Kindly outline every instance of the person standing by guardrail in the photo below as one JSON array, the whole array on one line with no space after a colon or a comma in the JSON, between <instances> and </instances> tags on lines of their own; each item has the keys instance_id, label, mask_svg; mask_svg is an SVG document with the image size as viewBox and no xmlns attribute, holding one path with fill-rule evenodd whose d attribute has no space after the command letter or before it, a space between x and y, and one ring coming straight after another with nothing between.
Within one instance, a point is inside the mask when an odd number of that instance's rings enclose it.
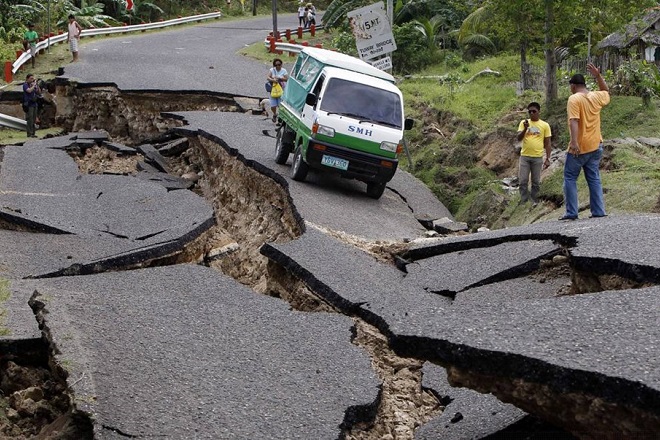
<instances>
[{"instance_id":1,"label":"person standing by guardrail","mask_svg":"<svg viewBox=\"0 0 660 440\"><path fill-rule=\"evenodd\" d=\"M75 19L75 15L71 14L68 17L69 22L68 25L68 31L67 42L69 43L72 54L72 62L78 61L78 44L80 36L82 29Z\"/></svg>"},{"instance_id":2,"label":"person standing by guardrail","mask_svg":"<svg viewBox=\"0 0 660 440\"><path fill-rule=\"evenodd\" d=\"M303 0L300 0L298 10L299 26L305 28L306 26L306 18L305 6L303 2Z\"/></svg>"},{"instance_id":3,"label":"person standing by guardrail","mask_svg":"<svg viewBox=\"0 0 660 440\"><path fill-rule=\"evenodd\" d=\"M36 122L38 106L38 96L41 92L38 83L33 74L27 74L25 82L22 87L23 91L23 108L26 114L27 132L27 137L36 137Z\"/></svg>"},{"instance_id":4,"label":"person standing by guardrail","mask_svg":"<svg viewBox=\"0 0 660 440\"><path fill-rule=\"evenodd\" d=\"M31 57L31 64L34 69L37 50L36 52L36 46L39 37L37 32L34 29L34 23L27 23L28 30L24 34L24 39L23 43L25 51L30 51Z\"/></svg>"},{"instance_id":5,"label":"person standing by guardrail","mask_svg":"<svg viewBox=\"0 0 660 440\"><path fill-rule=\"evenodd\" d=\"M315 14L316 16L316 7L311 3L306 4L308 12L307 15L307 27L311 27L312 25L316 25Z\"/></svg>"}]
</instances>

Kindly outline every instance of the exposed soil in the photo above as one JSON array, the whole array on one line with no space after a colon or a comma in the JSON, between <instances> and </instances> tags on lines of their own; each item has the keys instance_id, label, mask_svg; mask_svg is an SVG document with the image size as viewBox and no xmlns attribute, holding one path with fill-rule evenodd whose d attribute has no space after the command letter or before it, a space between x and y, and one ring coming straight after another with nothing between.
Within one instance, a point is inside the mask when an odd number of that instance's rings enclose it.
<instances>
[{"instance_id":1,"label":"exposed soil","mask_svg":"<svg viewBox=\"0 0 660 440\"><path fill-rule=\"evenodd\" d=\"M260 254L259 249L263 242L284 242L295 239L307 227L297 213L286 190L269 178L253 169L209 139L191 135L188 149L176 157L168 158L169 168L178 176L195 176L193 191L205 197L214 207L217 225L191 243L181 252L152 264L173 264L192 262L212 267L261 293L281 298L299 311L335 313L334 309L304 283ZM19 358L4 362L1 367L0 434L14 438L31 438L41 432L41 438L91 438L91 422L74 411L71 393L66 384L64 367L49 364L45 346L41 355L47 361L20 366ZM363 440L390 439L413 439L415 429L443 410L436 397L421 387L422 360L398 357L390 348L386 338L375 328L355 317L355 343L369 353L375 373L383 380L375 421L369 425L351 427L345 434L347 439ZM62 119L68 127L77 129L102 128L114 135L116 142L147 142L180 123L162 118L159 113L164 97L154 97L155 102L136 96L124 96L116 90L105 88L100 90L66 91L72 108L81 108L87 111L67 113ZM612 275L593 276L572 271L568 251L566 256L543 263L541 269L530 276L546 279L572 277L573 283L556 293L560 295L644 286ZM93 147L80 154L71 153L82 173L136 174L141 155L121 156L102 147ZM502 131L489 135L476 154L482 164L504 177L516 172L517 158L509 134ZM323 231L371 255L381 261L390 263L407 248L405 243L381 241L373 242L338 231ZM167 106L167 110L183 110L200 109L236 111L236 107L224 98L214 97L210 102L196 97L188 102L182 98ZM428 132L428 136L445 139L466 128L462 122L446 113L428 116L436 121ZM478 389L485 388L482 384L473 384L474 379L458 372L454 376L456 384L463 381ZM451 154L466 154L463 148Z\"/></svg>"},{"instance_id":2,"label":"exposed soil","mask_svg":"<svg viewBox=\"0 0 660 440\"><path fill-rule=\"evenodd\" d=\"M79 440L92 438L92 424L85 415L74 413L67 390L66 378L56 372L64 372L49 365L46 355L47 348L36 341L29 349L19 350L12 355L15 350L10 346L4 345L0 357L0 438L25 439L56 439Z\"/></svg>"},{"instance_id":3,"label":"exposed soil","mask_svg":"<svg viewBox=\"0 0 660 440\"><path fill-rule=\"evenodd\" d=\"M74 152L69 152L78 165L80 172L84 174L117 174L128 175L137 173L137 162L145 159L139 154L127 156L122 156L108 149L97 146L85 149L84 153Z\"/></svg>"}]
</instances>

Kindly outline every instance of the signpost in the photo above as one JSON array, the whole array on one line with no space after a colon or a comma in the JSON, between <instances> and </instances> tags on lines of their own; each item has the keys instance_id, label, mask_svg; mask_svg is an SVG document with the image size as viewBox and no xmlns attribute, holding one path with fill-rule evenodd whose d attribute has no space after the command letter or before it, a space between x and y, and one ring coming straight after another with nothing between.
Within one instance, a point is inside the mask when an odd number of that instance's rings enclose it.
<instances>
[{"instance_id":1,"label":"signpost","mask_svg":"<svg viewBox=\"0 0 660 440\"><path fill-rule=\"evenodd\" d=\"M387 54L396 50L396 44L391 29L390 22L384 9L384 3L381 1L372 5L354 10L348 13L349 24L356 40L356 44L360 58L363 60L370 60Z\"/></svg>"},{"instance_id":2,"label":"signpost","mask_svg":"<svg viewBox=\"0 0 660 440\"><path fill-rule=\"evenodd\" d=\"M378 59L374 60L370 60L369 63L373 66L381 70L391 70L392 68L392 61L390 56L388 54L388 56Z\"/></svg>"}]
</instances>

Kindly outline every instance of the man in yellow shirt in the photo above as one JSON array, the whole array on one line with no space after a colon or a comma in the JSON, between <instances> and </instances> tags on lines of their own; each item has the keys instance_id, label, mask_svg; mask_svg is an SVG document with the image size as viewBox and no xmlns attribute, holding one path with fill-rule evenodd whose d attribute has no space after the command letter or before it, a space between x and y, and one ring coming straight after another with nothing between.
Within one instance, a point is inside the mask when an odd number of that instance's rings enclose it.
<instances>
[{"instance_id":1,"label":"man in yellow shirt","mask_svg":"<svg viewBox=\"0 0 660 440\"><path fill-rule=\"evenodd\" d=\"M600 91L589 91L586 86L584 76L580 74L573 75L569 82L572 95L568 98L567 109L570 138L569 149L567 153L564 171L564 195L566 212L559 220L574 220L578 218L578 206L577 179L582 169L589 188L591 217L606 217L603 193L600 177L599 168L603 153L600 114L601 109L610 102L609 88L595 65L588 63L587 69L597 82Z\"/></svg>"},{"instance_id":2,"label":"man in yellow shirt","mask_svg":"<svg viewBox=\"0 0 660 440\"><path fill-rule=\"evenodd\" d=\"M540 183L541 171L550 165L551 147L551 129L548 123L540 119L540 104L533 102L528 105L529 119L522 120L519 124L517 136L517 140L522 142L522 146L521 155L519 163L519 187L521 203L526 203L530 198L534 207L538 204L538 195L540 188ZM529 183L531 173L531 196L529 193ZM546 157L543 161L544 151Z\"/></svg>"}]
</instances>

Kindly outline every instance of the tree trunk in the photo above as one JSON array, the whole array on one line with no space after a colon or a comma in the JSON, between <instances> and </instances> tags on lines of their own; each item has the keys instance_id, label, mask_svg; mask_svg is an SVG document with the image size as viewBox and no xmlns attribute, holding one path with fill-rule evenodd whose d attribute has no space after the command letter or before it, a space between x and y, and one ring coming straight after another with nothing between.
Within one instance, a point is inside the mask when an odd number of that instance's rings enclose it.
<instances>
[{"instance_id":1,"label":"tree trunk","mask_svg":"<svg viewBox=\"0 0 660 440\"><path fill-rule=\"evenodd\" d=\"M520 45L520 58L521 80L521 86L522 92L530 88L530 77L529 66L526 61L526 51L527 45L526 41L522 41Z\"/></svg>"},{"instance_id":2,"label":"tree trunk","mask_svg":"<svg viewBox=\"0 0 660 440\"><path fill-rule=\"evenodd\" d=\"M545 65L546 82L545 86L546 90L546 107L558 98L556 76L556 72L557 68L554 48L553 29L554 16L553 11L553 6L554 0L545 0L546 15L544 28L545 54Z\"/></svg>"}]
</instances>

